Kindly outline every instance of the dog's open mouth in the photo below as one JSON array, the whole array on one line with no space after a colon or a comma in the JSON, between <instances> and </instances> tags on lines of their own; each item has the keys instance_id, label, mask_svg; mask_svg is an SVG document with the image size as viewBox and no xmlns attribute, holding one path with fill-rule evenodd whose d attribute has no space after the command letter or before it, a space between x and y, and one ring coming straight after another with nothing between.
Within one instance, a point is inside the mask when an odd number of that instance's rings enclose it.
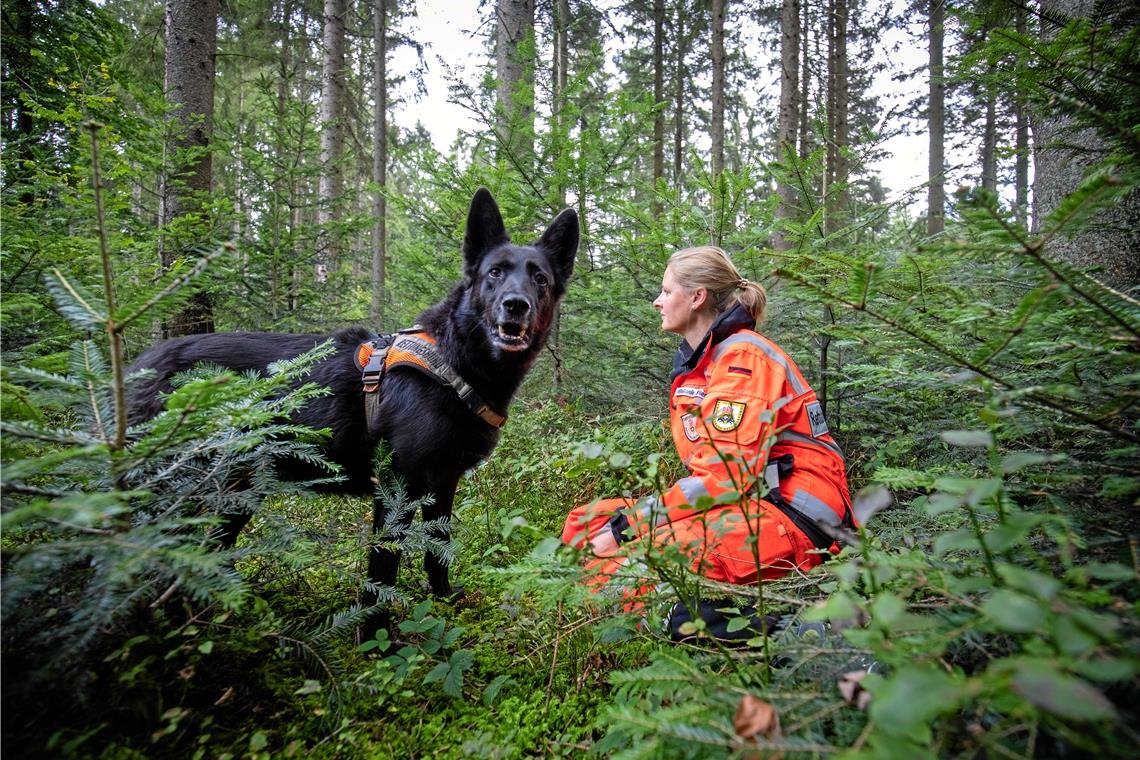
<instances>
[{"instance_id":1,"label":"dog's open mouth","mask_svg":"<svg viewBox=\"0 0 1140 760\"><path fill-rule=\"evenodd\" d=\"M529 343L529 324L520 322L503 322L496 325L493 335L495 344L504 350L513 351L521 350L527 347Z\"/></svg>"}]
</instances>

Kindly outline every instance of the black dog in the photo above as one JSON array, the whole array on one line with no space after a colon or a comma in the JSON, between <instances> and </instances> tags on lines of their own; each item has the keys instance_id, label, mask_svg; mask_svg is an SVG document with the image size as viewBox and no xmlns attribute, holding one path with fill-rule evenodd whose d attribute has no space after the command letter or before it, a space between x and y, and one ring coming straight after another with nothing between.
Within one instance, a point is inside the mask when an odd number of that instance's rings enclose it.
<instances>
[{"instance_id":1,"label":"black dog","mask_svg":"<svg viewBox=\"0 0 1140 760\"><path fill-rule=\"evenodd\" d=\"M495 200L482 187L471 201L463 249L465 264L463 280L448 297L419 316L419 337L399 335L389 353L398 360L380 374L385 341L369 344L376 336L361 328L348 328L335 334L336 353L315 365L308 379L328 387L332 394L309 401L296 415L295 421L316 429L331 428L326 457L342 466L344 479L332 487L343 493L374 495L373 454L381 438L391 447L393 469L404 480L409 500L430 497L422 518L448 520L460 475L488 456L496 445L509 403L544 343L572 271L579 240L578 215L571 209L562 210L533 246L512 245ZM265 370L271 362L298 356L330 336L263 333L224 333L182 337L159 343L142 354L131 369L153 368L155 375L134 383L130 389L131 418L136 421L154 416L162 409L161 393L170 391L169 377L205 361L235 370ZM373 584L394 585L400 559L398 553L375 547L370 554L368 575ZM432 591L439 596L452 593L446 564L429 551L424 561ZM385 506L374 500L373 529L379 531L385 524ZM231 542L249 517L243 514L229 523L226 537ZM384 614L363 629L366 638L387 621ZM376 603L375 592L364 593L365 604Z\"/></svg>"}]
</instances>

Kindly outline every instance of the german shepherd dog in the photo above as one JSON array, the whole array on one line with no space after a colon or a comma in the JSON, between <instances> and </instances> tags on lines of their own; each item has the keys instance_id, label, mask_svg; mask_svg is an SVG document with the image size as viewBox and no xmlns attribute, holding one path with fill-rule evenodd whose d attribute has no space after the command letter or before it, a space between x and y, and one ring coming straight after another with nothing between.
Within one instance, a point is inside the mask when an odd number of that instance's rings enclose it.
<instances>
[{"instance_id":1,"label":"german shepherd dog","mask_svg":"<svg viewBox=\"0 0 1140 760\"><path fill-rule=\"evenodd\" d=\"M373 529L379 533L386 524L385 506L375 496L372 456L381 439L390 447L393 472L404 481L409 501L424 498L423 520L450 519L456 487L462 474L490 455L499 438L499 428L474 412L453 388L412 367L392 366L380 381L378 406L371 408L368 422L361 370L355 360L360 346L377 336L358 326L334 334L335 353L315 365L306 379L328 387L332 393L311 400L295 414L294 421L315 429L332 429L324 454L342 467L343 479L328 487L336 492L374 496ZM501 423L511 400L546 340L573 267L579 240L578 217L572 208L559 213L533 246L512 244L491 192L481 187L471 201L463 246L464 276L448 297L420 314L418 329L433 339L439 357L493 409L491 419ZM151 418L162 410L162 393L171 391L170 376L204 362L239 371L264 371L274 361L295 357L327 340L331 336L241 332L197 335L166 340L147 350L134 362L131 372L149 368L155 372L138 380L129 389L132 421ZM368 565L369 586L395 584L400 558L398 552L376 547L371 550ZM424 563L432 592L443 597L452 594L446 563L427 551ZM222 543L232 543L251 515L236 515L225 525ZM361 631L366 639L388 623L387 613L374 615ZM361 600L375 605L378 594L368 589Z\"/></svg>"}]
</instances>

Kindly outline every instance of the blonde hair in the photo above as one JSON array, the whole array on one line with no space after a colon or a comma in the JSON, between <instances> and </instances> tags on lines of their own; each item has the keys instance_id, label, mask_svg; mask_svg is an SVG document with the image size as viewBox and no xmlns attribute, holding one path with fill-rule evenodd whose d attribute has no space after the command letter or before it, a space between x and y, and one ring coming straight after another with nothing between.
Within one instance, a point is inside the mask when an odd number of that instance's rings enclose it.
<instances>
[{"instance_id":1,"label":"blonde hair","mask_svg":"<svg viewBox=\"0 0 1140 760\"><path fill-rule=\"evenodd\" d=\"M678 284L689 290L704 288L709 292L711 302L717 314L723 313L739 303L749 311L759 325L765 317L767 296L763 287L742 277L728 255L721 248L709 245L687 248L676 252L671 256L668 263Z\"/></svg>"}]
</instances>

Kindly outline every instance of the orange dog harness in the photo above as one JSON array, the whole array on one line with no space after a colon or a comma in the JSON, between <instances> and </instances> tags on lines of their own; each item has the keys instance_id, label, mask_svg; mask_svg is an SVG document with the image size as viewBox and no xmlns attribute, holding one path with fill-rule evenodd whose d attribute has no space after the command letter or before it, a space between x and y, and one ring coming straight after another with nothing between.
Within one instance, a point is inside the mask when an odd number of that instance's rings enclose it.
<instances>
[{"instance_id":1,"label":"orange dog harness","mask_svg":"<svg viewBox=\"0 0 1140 760\"><path fill-rule=\"evenodd\" d=\"M451 387L475 415L491 426L501 428L506 422L506 416L498 413L446 362L437 347L436 340L418 325L359 344L354 356L356 367L362 371L362 387L364 392L366 415L369 432L374 435L379 429L380 386L385 373L393 367L411 367L425 374L442 385Z\"/></svg>"}]
</instances>

